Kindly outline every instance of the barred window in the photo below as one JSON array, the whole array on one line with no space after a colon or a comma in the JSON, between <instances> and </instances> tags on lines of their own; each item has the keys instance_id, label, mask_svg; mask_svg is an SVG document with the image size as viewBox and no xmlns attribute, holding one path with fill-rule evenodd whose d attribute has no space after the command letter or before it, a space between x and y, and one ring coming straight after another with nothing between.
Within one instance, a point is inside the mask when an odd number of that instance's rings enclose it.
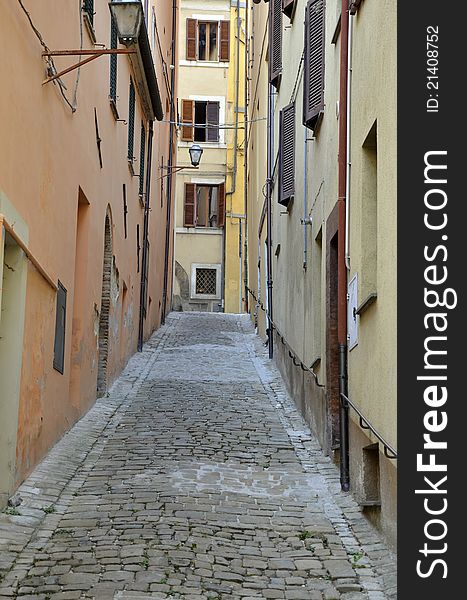
<instances>
[{"instance_id":1,"label":"barred window","mask_svg":"<svg viewBox=\"0 0 467 600\"><path fill-rule=\"evenodd\" d=\"M146 134L144 124L145 123L141 122L141 131L140 154L140 159L139 182L139 194L142 198L144 191L145 166L145 158L146 138Z\"/></svg>"},{"instance_id":2,"label":"barred window","mask_svg":"<svg viewBox=\"0 0 467 600\"><path fill-rule=\"evenodd\" d=\"M196 268L196 294L211 295L216 295L217 279L217 270L208 268Z\"/></svg>"},{"instance_id":3,"label":"barred window","mask_svg":"<svg viewBox=\"0 0 467 600\"><path fill-rule=\"evenodd\" d=\"M115 104L117 99L117 55L113 54L114 55L110 55L110 86L109 97ZM117 28L114 21L111 16L111 34L110 45L111 49L117 49Z\"/></svg>"}]
</instances>

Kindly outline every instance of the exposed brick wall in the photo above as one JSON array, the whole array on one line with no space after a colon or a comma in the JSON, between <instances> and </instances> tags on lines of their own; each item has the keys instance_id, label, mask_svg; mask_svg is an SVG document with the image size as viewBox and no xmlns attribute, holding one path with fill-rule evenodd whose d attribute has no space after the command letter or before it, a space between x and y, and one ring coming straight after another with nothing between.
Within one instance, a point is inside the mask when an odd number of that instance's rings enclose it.
<instances>
[{"instance_id":1,"label":"exposed brick wall","mask_svg":"<svg viewBox=\"0 0 467 600\"><path fill-rule=\"evenodd\" d=\"M99 334L98 347L99 355L97 385L97 396L99 397L105 394L107 390L107 371L109 351L109 324L111 296L111 283L112 261L113 252L112 245L112 235L111 224L109 215L107 214L105 224L104 254L101 305L99 321Z\"/></svg>"},{"instance_id":2,"label":"exposed brick wall","mask_svg":"<svg viewBox=\"0 0 467 600\"><path fill-rule=\"evenodd\" d=\"M329 450L338 445L340 441L339 426L339 362L337 322L338 293L337 229L338 229L337 204L327 219L326 226L326 371L327 393L327 434Z\"/></svg>"}]
</instances>

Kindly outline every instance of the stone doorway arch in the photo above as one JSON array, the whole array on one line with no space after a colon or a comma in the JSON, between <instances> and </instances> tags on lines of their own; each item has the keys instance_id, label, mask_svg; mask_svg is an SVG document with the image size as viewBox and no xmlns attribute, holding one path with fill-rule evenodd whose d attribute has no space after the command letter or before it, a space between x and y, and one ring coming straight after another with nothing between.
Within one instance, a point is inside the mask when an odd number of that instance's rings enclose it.
<instances>
[{"instance_id":1,"label":"stone doorway arch","mask_svg":"<svg viewBox=\"0 0 467 600\"><path fill-rule=\"evenodd\" d=\"M112 228L109 210L106 215L105 224L104 249L101 304L99 319L98 350L97 397L102 397L107 391L108 378L107 377L107 372L109 352L109 331L111 294L111 277L113 252L112 237Z\"/></svg>"}]
</instances>

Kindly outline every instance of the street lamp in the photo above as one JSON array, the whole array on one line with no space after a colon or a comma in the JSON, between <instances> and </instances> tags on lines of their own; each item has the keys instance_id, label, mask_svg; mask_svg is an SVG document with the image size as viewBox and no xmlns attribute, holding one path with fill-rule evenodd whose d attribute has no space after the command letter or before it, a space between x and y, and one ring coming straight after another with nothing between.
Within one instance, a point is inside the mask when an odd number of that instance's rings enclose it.
<instances>
[{"instance_id":1,"label":"street lamp","mask_svg":"<svg viewBox=\"0 0 467 600\"><path fill-rule=\"evenodd\" d=\"M138 38L140 29L144 16L142 4L140 0L112 0L109 4L109 8L117 28L119 42L128 47L135 43Z\"/></svg>"},{"instance_id":2,"label":"street lamp","mask_svg":"<svg viewBox=\"0 0 467 600\"><path fill-rule=\"evenodd\" d=\"M197 144L193 144L189 150L190 157L192 166L194 167L198 167L203 153L203 149Z\"/></svg>"}]
</instances>

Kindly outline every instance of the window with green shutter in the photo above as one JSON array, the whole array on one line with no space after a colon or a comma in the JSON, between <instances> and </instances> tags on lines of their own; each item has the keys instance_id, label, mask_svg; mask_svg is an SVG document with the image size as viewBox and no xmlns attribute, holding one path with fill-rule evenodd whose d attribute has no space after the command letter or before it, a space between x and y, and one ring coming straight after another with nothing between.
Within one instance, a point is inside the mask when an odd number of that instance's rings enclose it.
<instances>
[{"instance_id":1,"label":"window with green shutter","mask_svg":"<svg viewBox=\"0 0 467 600\"><path fill-rule=\"evenodd\" d=\"M62 374L64 373L65 341L66 319L66 309L67 291L60 281L58 281L56 308L56 321L55 330L54 351L53 368Z\"/></svg>"},{"instance_id":2,"label":"window with green shutter","mask_svg":"<svg viewBox=\"0 0 467 600\"><path fill-rule=\"evenodd\" d=\"M139 193L141 199L144 193L144 188L145 166L145 158L146 136L145 128L143 122L141 122L141 130L140 153L140 159L139 182Z\"/></svg>"},{"instance_id":3,"label":"window with green shutter","mask_svg":"<svg viewBox=\"0 0 467 600\"><path fill-rule=\"evenodd\" d=\"M133 163L134 157L134 138L135 116L135 90L134 85L132 80L130 79L129 97L128 120L128 160Z\"/></svg>"},{"instance_id":4,"label":"window with green shutter","mask_svg":"<svg viewBox=\"0 0 467 600\"><path fill-rule=\"evenodd\" d=\"M116 104L117 96L117 55L110 55L110 87L109 96L112 101ZM110 45L111 49L116 49L118 44L117 35L117 28L114 21L111 16L111 34Z\"/></svg>"}]
</instances>

